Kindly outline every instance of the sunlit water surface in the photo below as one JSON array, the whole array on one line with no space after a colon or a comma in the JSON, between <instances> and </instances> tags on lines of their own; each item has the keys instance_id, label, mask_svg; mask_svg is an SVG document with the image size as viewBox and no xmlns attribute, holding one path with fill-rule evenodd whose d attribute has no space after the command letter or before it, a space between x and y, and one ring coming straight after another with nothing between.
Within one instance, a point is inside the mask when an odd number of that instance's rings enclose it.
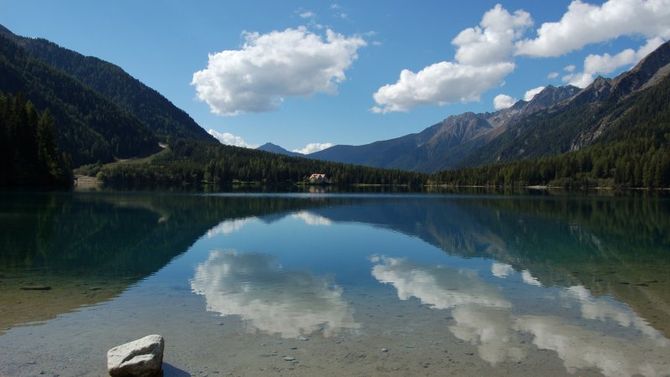
<instances>
[{"instance_id":1,"label":"sunlit water surface","mask_svg":"<svg viewBox=\"0 0 670 377\"><path fill-rule=\"evenodd\" d=\"M100 194L1 194L0 207L0 376L74 376L105 375L106 351L113 346L155 332L166 337L165 376L211 375L234 376L474 376L521 375L538 376L670 376L670 203L666 199L639 197L392 195L232 195Z\"/></svg>"}]
</instances>

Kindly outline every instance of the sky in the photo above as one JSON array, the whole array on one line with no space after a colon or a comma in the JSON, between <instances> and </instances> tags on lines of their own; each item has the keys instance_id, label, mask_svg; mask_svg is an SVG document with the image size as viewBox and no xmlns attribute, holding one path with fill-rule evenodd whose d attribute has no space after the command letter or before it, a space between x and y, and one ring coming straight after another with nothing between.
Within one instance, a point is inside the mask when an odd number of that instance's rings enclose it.
<instances>
[{"instance_id":1,"label":"sky","mask_svg":"<svg viewBox=\"0 0 670 377\"><path fill-rule=\"evenodd\" d=\"M588 85L597 75L612 77L628 69L664 41L670 40L670 0L544 1L343 1L188 1L184 0L148 1L122 0L103 2L83 0L52 1L42 0L0 0L0 23L19 35L45 38L67 48L111 62L158 91L225 143L254 147L270 141L293 151L312 152L334 144L363 144L417 132L451 115L468 111L486 112L511 106L517 99L529 99L547 85Z\"/></svg>"}]
</instances>

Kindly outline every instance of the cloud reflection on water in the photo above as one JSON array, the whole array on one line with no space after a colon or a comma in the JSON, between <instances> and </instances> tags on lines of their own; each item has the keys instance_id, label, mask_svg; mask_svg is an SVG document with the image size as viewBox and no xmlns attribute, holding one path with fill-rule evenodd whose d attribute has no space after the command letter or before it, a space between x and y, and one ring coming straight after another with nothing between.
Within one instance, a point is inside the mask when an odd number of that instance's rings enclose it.
<instances>
[{"instance_id":1,"label":"cloud reflection on water","mask_svg":"<svg viewBox=\"0 0 670 377\"><path fill-rule=\"evenodd\" d=\"M327 218L313 213L308 211L300 211L290 215L295 218L302 220L306 225L317 226L328 226L332 225L332 221Z\"/></svg>"},{"instance_id":2,"label":"cloud reflection on water","mask_svg":"<svg viewBox=\"0 0 670 377\"><path fill-rule=\"evenodd\" d=\"M455 336L478 347L480 357L493 365L508 359L518 361L524 358L526 353L515 333L511 328L512 320L509 311L511 303L503 298L497 288L482 281L474 271L449 268L444 266L423 266L414 264L404 259L375 256L370 259L375 264L372 269L372 274L379 282L393 285L396 289L399 299L404 300L414 297L434 309L453 309L452 313L455 323L448 328Z\"/></svg>"},{"instance_id":3,"label":"cloud reflection on water","mask_svg":"<svg viewBox=\"0 0 670 377\"><path fill-rule=\"evenodd\" d=\"M507 308L512 305L502 297L496 288L481 281L473 271L455 269L443 266L426 267L413 264L405 259L374 256L370 259L375 264L372 269L372 274L379 282L393 285L397 291L398 297L402 300L406 300L412 297L416 297L423 303L435 309L447 309L466 304L476 304L491 307Z\"/></svg>"},{"instance_id":4,"label":"cloud reflection on water","mask_svg":"<svg viewBox=\"0 0 670 377\"><path fill-rule=\"evenodd\" d=\"M219 235L228 235L236 232L243 228L246 225L259 219L255 217L248 217L248 218L224 220L214 227L207 231L207 237L211 238L215 237Z\"/></svg>"},{"instance_id":5,"label":"cloud reflection on water","mask_svg":"<svg viewBox=\"0 0 670 377\"><path fill-rule=\"evenodd\" d=\"M660 332L652 327L642 318L629 308L621 304L617 304L604 298L596 298L583 286L573 286L566 289L563 294L564 298L571 299L577 302L580 307L582 317L586 319L604 321L611 320L616 322L621 326L634 328L638 330L649 338L655 340L660 346L668 346L670 343Z\"/></svg>"},{"instance_id":6,"label":"cloud reflection on water","mask_svg":"<svg viewBox=\"0 0 670 377\"><path fill-rule=\"evenodd\" d=\"M484 360L494 365L506 360L517 361L523 360L526 356L527 351L521 342L516 332L512 330L512 317L507 309L494 308L477 305L463 305L453 309L452 314L456 323L448 328L458 338L477 346L479 355Z\"/></svg>"},{"instance_id":7,"label":"cloud reflection on water","mask_svg":"<svg viewBox=\"0 0 670 377\"><path fill-rule=\"evenodd\" d=\"M441 266L427 266L417 265L405 259L373 256L372 274L379 282L392 285L396 288L399 299L404 300L415 297L433 309L450 309L454 320L448 329L458 338L476 346L480 357L492 365L507 361L522 361L530 349L520 340L526 334L532 336L535 347L553 351L562 359L566 369L571 373L584 368L595 368L608 377L627 377L637 375L654 377L668 375L667 356L670 352L669 341L628 307L616 304L605 298L596 298L584 287L576 286L558 291L557 304L579 308L582 318L587 322L547 315L520 315L515 313L527 308L513 306L512 302L505 299L500 289L481 280L474 271L462 270ZM543 289L548 294L552 294L525 269L521 274L523 283L531 285L528 289ZM495 262L491 267L491 273L497 277L508 277L513 271L511 266ZM637 330L637 334L631 334L630 328ZM597 320L601 325L588 323Z\"/></svg>"},{"instance_id":8,"label":"cloud reflection on water","mask_svg":"<svg viewBox=\"0 0 670 377\"><path fill-rule=\"evenodd\" d=\"M607 335L601 332L570 324L559 318L551 316L536 316L519 316L515 325L518 330L534 335L533 344L542 349L555 351L562 360L568 372L573 373L582 368L597 368L605 375L609 377L626 377L638 375L650 377L668 376L667 356L670 351L667 347L659 347L657 343L647 338L630 339Z\"/></svg>"},{"instance_id":9,"label":"cloud reflection on water","mask_svg":"<svg viewBox=\"0 0 670 377\"><path fill-rule=\"evenodd\" d=\"M326 278L316 277L306 272L284 270L271 256L264 254L212 251L207 260L196 267L195 275L191 282L191 291L205 297L207 310L217 312L223 315L239 315L251 330L271 334L277 334L285 338L292 338L321 331L325 337L333 335L342 330L350 330L359 328L359 324L353 319L353 311L342 297L342 289Z\"/></svg>"},{"instance_id":10,"label":"cloud reflection on water","mask_svg":"<svg viewBox=\"0 0 670 377\"><path fill-rule=\"evenodd\" d=\"M493 276L500 278L505 278L509 276L510 274L514 272L514 270L512 266L508 264L496 262L494 262L491 266L491 272Z\"/></svg>"}]
</instances>

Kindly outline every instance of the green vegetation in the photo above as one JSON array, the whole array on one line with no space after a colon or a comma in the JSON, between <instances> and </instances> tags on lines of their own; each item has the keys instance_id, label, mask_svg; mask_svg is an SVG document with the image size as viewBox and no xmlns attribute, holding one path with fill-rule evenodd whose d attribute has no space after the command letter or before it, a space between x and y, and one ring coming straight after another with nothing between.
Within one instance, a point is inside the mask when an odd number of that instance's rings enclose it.
<instances>
[{"instance_id":1,"label":"green vegetation","mask_svg":"<svg viewBox=\"0 0 670 377\"><path fill-rule=\"evenodd\" d=\"M597 186L661 188L670 187L670 76L659 76L644 90L636 91L668 61L667 46L621 79L600 79L569 102L534 113L511 126L497 138L478 148L462 163L466 168L432 174L382 169L294 157L218 144L185 113L155 91L141 83L113 64L65 49L45 40L19 37L0 26L0 93L12 94L1 99L0 122L2 129L0 145L3 164L0 187L70 186L72 166L78 166L77 174L99 177L106 187L124 189L178 188L224 190L236 184L283 188L303 183L311 173L325 173L335 186L392 185L416 189L431 185L515 187L546 185L577 189ZM470 153L469 143L447 145L440 155L448 159L448 153ZM407 143L415 147L417 140L395 141L386 152L397 158ZM159 141L167 142L168 148L161 150Z\"/></svg>"},{"instance_id":2,"label":"green vegetation","mask_svg":"<svg viewBox=\"0 0 670 377\"><path fill-rule=\"evenodd\" d=\"M223 188L238 182L254 182L267 185L290 185L302 182L311 174L316 172L328 174L334 184L342 186L360 184L406 185L412 187L419 187L427 182L428 176L424 174L397 170L387 170L285 156L249 149L191 141L179 140L146 163L117 163L104 166L97 175L108 187L124 189L177 187L200 188L205 184L215 188Z\"/></svg>"},{"instance_id":3,"label":"green vegetation","mask_svg":"<svg viewBox=\"0 0 670 377\"><path fill-rule=\"evenodd\" d=\"M601 106L597 116L615 118L593 145L577 151L557 155L443 172L436 174L436 181L453 185L477 185L506 186L549 185L576 188L599 186L660 188L670 187L670 77L666 77L661 83L622 101L612 101ZM536 127L541 127L546 119L550 128L558 129L559 123L574 124L584 123L579 118L589 118L591 113L570 112L559 115L546 113L536 119ZM556 135L545 139L546 148L552 148L553 140L562 140ZM569 119L561 119L569 115Z\"/></svg>"},{"instance_id":4,"label":"green vegetation","mask_svg":"<svg viewBox=\"0 0 670 377\"><path fill-rule=\"evenodd\" d=\"M576 189L597 187L646 188L670 188L670 77L666 77L663 81L645 90L624 98L614 97L589 109L581 105L559 112L541 112L520 126L538 136L538 130L550 128L549 138L535 140L532 145L543 150L521 159L502 158L507 162L441 172L431 175L324 162L269 154L235 147L203 145L191 142L177 142L168 152L146 164L118 164L101 170L100 177L108 186L121 188L180 187L199 187L202 183L223 187L236 181L276 184L301 182L312 172L324 172L339 186L358 184L381 184L404 185L414 188L431 185L515 187L545 185ZM560 154L551 151L557 144L547 140L556 140L558 144L564 144L581 129L589 133L589 118L594 125L606 121L607 125L593 142L576 151Z\"/></svg>"},{"instance_id":5,"label":"green vegetation","mask_svg":"<svg viewBox=\"0 0 670 377\"><path fill-rule=\"evenodd\" d=\"M0 187L44 186L55 187L69 187L72 182L72 177L68 158L59 151L55 140L53 119L48 111L38 112L31 102L27 101L21 96L0 96L0 158L2 162L2 174L0 174Z\"/></svg>"},{"instance_id":6,"label":"green vegetation","mask_svg":"<svg viewBox=\"0 0 670 377\"><path fill-rule=\"evenodd\" d=\"M56 124L56 138L60 149L70 155L74 166L90 163L112 161L116 158L124 158L149 155L159 150L158 141L148 128L135 117L74 78L29 56L24 49L0 33L0 92L15 94L21 93L40 110L48 109Z\"/></svg>"},{"instance_id":7,"label":"green vegetation","mask_svg":"<svg viewBox=\"0 0 670 377\"><path fill-rule=\"evenodd\" d=\"M437 173L434 179L442 184L458 186L470 185L477 186L503 186L507 187L522 186L544 185L574 189L580 189L592 187L610 187L665 188L670 187L670 149L667 142L663 145L658 145L652 141L643 139L598 145L576 152L533 160L524 160L503 164L499 164Z\"/></svg>"},{"instance_id":8,"label":"green vegetation","mask_svg":"<svg viewBox=\"0 0 670 377\"><path fill-rule=\"evenodd\" d=\"M14 40L33 58L46 64L75 78L122 109L135 117L161 141L168 143L173 139L184 138L211 142L216 143L215 139L202 128L185 112L175 106L159 93L128 74L122 68L98 58L84 56L78 53L59 46L47 40L36 38L26 38L14 36Z\"/></svg>"}]
</instances>

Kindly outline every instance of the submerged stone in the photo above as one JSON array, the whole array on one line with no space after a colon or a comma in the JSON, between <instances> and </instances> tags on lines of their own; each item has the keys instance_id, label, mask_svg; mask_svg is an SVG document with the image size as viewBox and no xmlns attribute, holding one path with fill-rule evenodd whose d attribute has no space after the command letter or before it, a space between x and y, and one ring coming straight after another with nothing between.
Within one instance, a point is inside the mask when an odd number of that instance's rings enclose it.
<instances>
[{"instance_id":1,"label":"submerged stone","mask_svg":"<svg viewBox=\"0 0 670 377\"><path fill-rule=\"evenodd\" d=\"M148 335L146 337L117 346L109 350L107 354L107 365L109 374L113 377L148 377L160 375L162 368L162 363L164 347L164 338L160 335Z\"/></svg>"},{"instance_id":2,"label":"submerged stone","mask_svg":"<svg viewBox=\"0 0 670 377\"><path fill-rule=\"evenodd\" d=\"M51 290L51 287L49 286L33 285L35 286L30 285L32 286L23 286L19 289L24 290L35 290L40 291Z\"/></svg>"}]
</instances>

